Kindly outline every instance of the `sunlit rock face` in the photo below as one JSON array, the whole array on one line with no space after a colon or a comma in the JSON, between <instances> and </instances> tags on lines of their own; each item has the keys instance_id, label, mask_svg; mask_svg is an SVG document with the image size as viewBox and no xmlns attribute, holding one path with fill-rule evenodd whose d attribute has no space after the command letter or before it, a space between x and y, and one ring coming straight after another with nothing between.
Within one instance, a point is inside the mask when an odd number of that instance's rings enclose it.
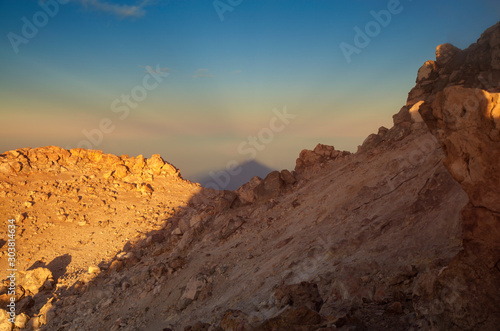
<instances>
[{"instance_id":1,"label":"sunlit rock face","mask_svg":"<svg viewBox=\"0 0 500 331\"><path fill-rule=\"evenodd\" d=\"M444 165L469 196L469 202L462 212L464 250L455 258L445 270L423 282L418 292L419 300L416 304L417 312L427 316L432 324L440 329L475 329L494 330L500 323L500 162L500 106L498 53L500 49L500 25L498 24L485 32L476 44L463 51L458 50L447 44L437 49L437 76L431 81L417 81L417 85L410 95L409 102L414 102L416 98L426 101L420 108L422 116L434 135L438 138L445 154Z\"/></svg>"},{"instance_id":2,"label":"sunlit rock face","mask_svg":"<svg viewBox=\"0 0 500 331\"><path fill-rule=\"evenodd\" d=\"M455 326L465 329L474 329L480 327L492 331L500 322L500 268L500 197L500 142L498 114L500 106L498 93L490 93L483 90L451 86L438 93L434 101L426 106L426 121L434 128L433 132L441 143L446 156L443 163L468 194L470 202L462 211L464 250L436 279L427 297L434 301L422 310L430 319L434 325L444 328L451 328Z\"/></svg>"}]
</instances>

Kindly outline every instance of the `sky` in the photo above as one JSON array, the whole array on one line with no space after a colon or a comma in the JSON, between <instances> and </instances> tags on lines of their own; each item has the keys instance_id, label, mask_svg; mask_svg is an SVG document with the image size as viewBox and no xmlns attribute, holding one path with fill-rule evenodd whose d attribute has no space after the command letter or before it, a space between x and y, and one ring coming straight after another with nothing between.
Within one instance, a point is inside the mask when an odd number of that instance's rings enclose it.
<instances>
[{"instance_id":1,"label":"sky","mask_svg":"<svg viewBox=\"0 0 500 331\"><path fill-rule=\"evenodd\" d=\"M435 58L435 47L447 41L463 49L476 41L484 30L500 20L500 3L495 0L472 1L458 0L427 1L417 0L353 1L299 0L57 0L0 0L0 153L17 148L56 145L67 149L78 147L102 150L107 153L130 156L159 154L188 178L253 158L275 169L293 169L301 149L313 149L317 143L332 145L338 149L355 151L368 135L377 131L380 126L392 127L392 116L405 104L407 94L414 85L417 71L424 62Z\"/></svg>"}]
</instances>

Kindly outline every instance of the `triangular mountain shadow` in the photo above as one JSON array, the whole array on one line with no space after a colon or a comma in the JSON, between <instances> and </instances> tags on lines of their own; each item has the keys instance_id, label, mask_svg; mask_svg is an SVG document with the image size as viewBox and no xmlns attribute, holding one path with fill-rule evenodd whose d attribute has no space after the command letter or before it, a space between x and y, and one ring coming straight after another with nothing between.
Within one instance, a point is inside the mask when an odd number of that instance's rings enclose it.
<instances>
[{"instance_id":1,"label":"triangular mountain shadow","mask_svg":"<svg viewBox=\"0 0 500 331\"><path fill-rule=\"evenodd\" d=\"M222 190L235 190L247 182L252 178L256 176L264 179L268 174L274 170L255 160L249 160L239 165L230 171L225 169L224 170L212 171L208 173L198 175L193 178L193 181L200 183L204 187L212 188Z\"/></svg>"}]
</instances>

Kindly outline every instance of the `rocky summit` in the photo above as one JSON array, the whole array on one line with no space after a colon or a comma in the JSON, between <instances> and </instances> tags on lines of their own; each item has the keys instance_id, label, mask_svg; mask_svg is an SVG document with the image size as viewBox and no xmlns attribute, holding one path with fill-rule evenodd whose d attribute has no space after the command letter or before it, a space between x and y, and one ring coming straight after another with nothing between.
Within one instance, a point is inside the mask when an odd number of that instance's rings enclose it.
<instances>
[{"instance_id":1,"label":"rocky summit","mask_svg":"<svg viewBox=\"0 0 500 331\"><path fill-rule=\"evenodd\" d=\"M264 178L255 177L235 191L215 191L183 179L177 169L155 154L152 158L107 155L99 151L53 147L17 149L0 155L0 219L15 219L17 260L15 322L9 322L8 244L2 240L0 275L5 279L0 290L0 330L312 330L497 330L500 323L500 110L500 23L484 32L477 42L463 51L449 44L437 46L435 61L428 61L418 70L416 85L409 94L407 103L394 117L394 126L370 135L354 154L324 145L300 153L294 170L273 171ZM1 238L7 238L7 227L2 227Z\"/></svg>"}]
</instances>

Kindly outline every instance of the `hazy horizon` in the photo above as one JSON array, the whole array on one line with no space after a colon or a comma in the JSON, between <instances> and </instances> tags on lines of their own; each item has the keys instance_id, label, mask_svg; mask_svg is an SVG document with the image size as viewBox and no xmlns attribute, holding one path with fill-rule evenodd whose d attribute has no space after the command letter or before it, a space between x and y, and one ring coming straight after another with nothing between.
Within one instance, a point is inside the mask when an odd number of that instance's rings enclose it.
<instances>
[{"instance_id":1,"label":"hazy horizon","mask_svg":"<svg viewBox=\"0 0 500 331\"><path fill-rule=\"evenodd\" d=\"M392 117L405 103L407 94L413 86L418 69L425 61L433 59L436 45L449 42L463 49L476 41L484 30L499 21L500 4L494 1L429 1L393 0L366 2L338 1L265 1L261 0L177 1L47 0L43 2L7 0L0 3L0 57L0 115L4 125L0 134L0 153L16 148L56 145L65 148L84 147L102 150L107 153L150 156L157 153L181 170L185 178L223 168L231 161L242 162L251 157L274 169L293 169L299 152L321 143L352 151L381 126L392 127Z\"/></svg>"}]
</instances>

